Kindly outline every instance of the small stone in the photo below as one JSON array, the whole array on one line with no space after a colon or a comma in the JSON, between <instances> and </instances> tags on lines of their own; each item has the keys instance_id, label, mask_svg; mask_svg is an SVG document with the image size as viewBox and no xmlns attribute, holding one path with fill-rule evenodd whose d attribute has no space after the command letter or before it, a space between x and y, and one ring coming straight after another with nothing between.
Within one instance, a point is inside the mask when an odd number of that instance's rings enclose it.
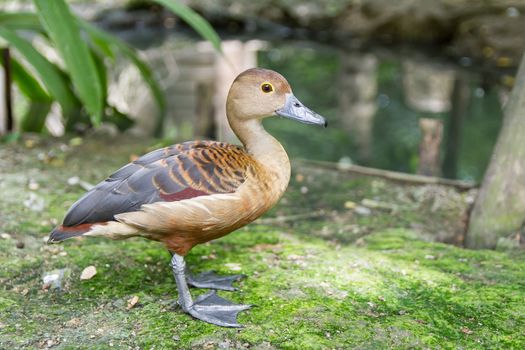
<instances>
[{"instance_id":1,"label":"small stone","mask_svg":"<svg viewBox=\"0 0 525 350\"><path fill-rule=\"evenodd\" d=\"M133 308L138 302L139 301L139 297L138 296L134 296L127 301L127 305L126 309L129 310Z\"/></svg>"},{"instance_id":2,"label":"small stone","mask_svg":"<svg viewBox=\"0 0 525 350\"><path fill-rule=\"evenodd\" d=\"M73 186L78 185L80 181L80 178L78 176L74 176L69 178L68 177L67 183L68 185Z\"/></svg>"},{"instance_id":3,"label":"small stone","mask_svg":"<svg viewBox=\"0 0 525 350\"><path fill-rule=\"evenodd\" d=\"M295 178L296 181L300 183L304 181L305 177L305 176L301 174L297 174Z\"/></svg>"},{"instance_id":4,"label":"small stone","mask_svg":"<svg viewBox=\"0 0 525 350\"><path fill-rule=\"evenodd\" d=\"M467 334L471 334L474 332L467 327L462 327L461 330L462 333Z\"/></svg>"},{"instance_id":5,"label":"small stone","mask_svg":"<svg viewBox=\"0 0 525 350\"><path fill-rule=\"evenodd\" d=\"M309 191L308 187L304 186L303 185L300 189L301 194L307 194Z\"/></svg>"},{"instance_id":6,"label":"small stone","mask_svg":"<svg viewBox=\"0 0 525 350\"><path fill-rule=\"evenodd\" d=\"M75 138L71 138L69 142L69 145L73 147L82 145L83 143L83 139L80 137L73 137Z\"/></svg>"},{"instance_id":7,"label":"small stone","mask_svg":"<svg viewBox=\"0 0 525 350\"><path fill-rule=\"evenodd\" d=\"M10 234L6 233L0 233L0 238L7 240L11 239L12 238Z\"/></svg>"},{"instance_id":8,"label":"small stone","mask_svg":"<svg viewBox=\"0 0 525 350\"><path fill-rule=\"evenodd\" d=\"M347 209L355 209L356 207L357 206L355 202L351 201L347 201L344 203L344 207Z\"/></svg>"},{"instance_id":9,"label":"small stone","mask_svg":"<svg viewBox=\"0 0 525 350\"><path fill-rule=\"evenodd\" d=\"M44 273L42 280L43 280L43 284L42 288L45 290L52 289L61 289L63 280L69 273L69 269L59 269Z\"/></svg>"},{"instance_id":10,"label":"small stone","mask_svg":"<svg viewBox=\"0 0 525 350\"><path fill-rule=\"evenodd\" d=\"M76 327L80 325L81 324L81 320L78 318L73 318L66 322L66 325L69 327Z\"/></svg>"},{"instance_id":11,"label":"small stone","mask_svg":"<svg viewBox=\"0 0 525 350\"><path fill-rule=\"evenodd\" d=\"M17 241L16 246L16 248L21 249L23 249L25 247L25 243L21 241Z\"/></svg>"},{"instance_id":12,"label":"small stone","mask_svg":"<svg viewBox=\"0 0 525 350\"><path fill-rule=\"evenodd\" d=\"M36 181L32 180L31 179L28 185L28 187L29 189L34 191L39 189L39 185Z\"/></svg>"},{"instance_id":13,"label":"small stone","mask_svg":"<svg viewBox=\"0 0 525 350\"><path fill-rule=\"evenodd\" d=\"M430 260L435 260L436 258L435 256L431 255L425 255L425 259Z\"/></svg>"},{"instance_id":14,"label":"small stone","mask_svg":"<svg viewBox=\"0 0 525 350\"><path fill-rule=\"evenodd\" d=\"M97 271L95 267L96 266L90 266L86 267L82 272L80 278L82 280L88 280L92 278L96 275Z\"/></svg>"},{"instance_id":15,"label":"small stone","mask_svg":"<svg viewBox=\"0 0 525 350\"><path fill-rule=\"evenodd\" d=\"M347 170L352 168L353 162L351 158L346 156L339 159L338 164L337 164L339 169L343 170Z\"/></svg>"},{"instance_id":16,"label":"small stone","mask_svg":"<svg viewBox=\"0 0 525 350\"><path fill-rule=\"evenodd\" d=\"M35 212L39 212L43 211L45 207L45 203L44 199L40 197L33 192L30 192L28 198L23 201L24 206Z\"/></svg>"},{"instance_id":17,"label":"small stone","mask_svg":"<svg viewBox=\"0 0 525 350\"><path fill-rule=\"evenodd\" d=\"M35 146L36 142L35 140L31 139L26 139L24 143L26 148L33 148Z\"/></svg>"},{"instance_id":18,"label":"small stone","mask_svg":"<svg viewBox=\"0 0 525 350\"><path fill-rule=\"evenodd\" d=\"M226 263L225 266L231 270L234 271L240 271L241 269L241 265L237 263Z\"/></svg>"},{"instance_id":19,"label":"small stone","mask_svg":"<svg viewBox=\"0 0 525 350\"><path fill-rule=\"evenodd\" d=\"M172 335L172 340L176 341L180 341L180 336L176 335L174 335L173 337Z\"/></svg>"},{"instance_id":20,"label":"small stone","mask_svg":"<svg viewBox=\"0 0 525 350\"><path fill-rule=\"evenodd\" d=\"M358 206L354 208L354 212L359 215L366 216L372 215L370 214L372 213L371 209L368 208L363 206Z\"/></svg>"}]
</instances>

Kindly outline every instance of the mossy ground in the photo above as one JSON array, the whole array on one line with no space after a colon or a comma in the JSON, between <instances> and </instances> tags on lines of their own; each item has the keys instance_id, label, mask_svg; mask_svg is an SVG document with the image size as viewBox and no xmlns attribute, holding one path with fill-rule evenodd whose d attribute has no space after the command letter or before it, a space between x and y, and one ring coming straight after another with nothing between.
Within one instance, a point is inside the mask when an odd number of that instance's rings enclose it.
<instances>
[{"instance_id":1,"label":"mossy ground","mask_svg":"<svg viewBox=\"0 0 525 350\"><path fill-rule=\"evenodd\" d=\"M0 239L0 349L35 348L78 349L86 348L159 349L185 348L330 349L444 348L449 349L525 349L525 256L522 252L471 251L432 241L436 239L458 241L470 194L435 186L403 186L376 179L358 177L311 168L303 163L296 165L291 186L281 204L261 220L217 241L196 247L187 258L188 264L196 272L213 269L221 273L243 273L250 276L239 283L240 291L218 293L236 302L257 305L239 317L244 329L224 329L193 320L173 304L177 295L168 264L170 256L159 244L138 239L117 242L100 239L82 239L51 246L44 244L44 238L55 222L83 191L78 185L68 185L67 179L75 175L94 184L135 154L146 152L153 143L122 140L107 142L26 140L14 145L2 145L0 152L0 231L10 235ZM43 289L42 274L60 268L68 269L61 291ZM90 280L80 281L80 272L89 265L96 266L98 273ZM127 308L128 300L135 295L140 299L132 309ZM195 295L204 292L193 289Z\"/></svg>"}]
</instances>

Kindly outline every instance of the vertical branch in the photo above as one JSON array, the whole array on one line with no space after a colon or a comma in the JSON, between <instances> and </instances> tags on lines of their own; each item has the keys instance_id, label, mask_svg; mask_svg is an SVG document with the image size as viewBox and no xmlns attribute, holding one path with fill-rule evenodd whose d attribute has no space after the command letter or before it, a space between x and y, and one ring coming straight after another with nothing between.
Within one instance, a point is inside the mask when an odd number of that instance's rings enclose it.
<instances>
[{"instance_id":1,"label":"vertical branch","mask_svg":"<svg viewBox=\"0 0 525 350\"><path fill-rule=\"evenodd\" d=\"M10 57L10 53L9 48L2 48L2 58L4 70L4 82L3 80L4 88L4 96L3 96L5 103L5 129L6 133L12 132L14 129L14 124L12 106L12 91Z\"/></svg>"}]
</instances>

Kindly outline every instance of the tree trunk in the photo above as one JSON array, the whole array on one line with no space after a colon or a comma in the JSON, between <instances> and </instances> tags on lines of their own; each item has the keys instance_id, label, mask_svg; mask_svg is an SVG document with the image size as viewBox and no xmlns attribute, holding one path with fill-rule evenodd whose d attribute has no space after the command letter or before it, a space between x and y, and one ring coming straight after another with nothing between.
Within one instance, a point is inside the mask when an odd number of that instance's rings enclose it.
<instances>
[{"instance_id":1,"label":"tree trunk","mask_svg":"<svg viewBox=\"0 0 525 350\"><path fill-rule=\"evenodd\" d=\"M466 238L466 246L470 248L495 248L499 243L505 244L506 238L519 232L525 221L525 57L524 55L516 79L516 83L504 111L504 122L493 154L470 218L469 227Z\"/></svg>"}]
</instances>

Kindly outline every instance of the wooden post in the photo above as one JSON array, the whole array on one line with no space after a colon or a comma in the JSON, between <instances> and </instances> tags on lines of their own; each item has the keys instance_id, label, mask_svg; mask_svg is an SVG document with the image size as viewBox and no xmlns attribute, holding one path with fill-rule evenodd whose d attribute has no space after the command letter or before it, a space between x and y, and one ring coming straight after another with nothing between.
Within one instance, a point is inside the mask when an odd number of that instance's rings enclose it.
<instances>
[{"instance_id":1,"label":"wooden post","mask_svg":"<svg viewBox=\"0 0 525 350\"><path fill-rule=\"evenodd\" d=\"M420 118L419 123L421 134L421 139L419 153L419 157L418 174L430 176L440 176L441 163L440 158L440 149L443 133L443 123L440 119Z\"/></svg>"},{"instance_id":2,"label":"wooden post","mask_svg":"<svg viewBox=\"0 0 525 350\"><path fill-rule=\"evenodd\" d=\"M0 85L0 135L8 133L14 131L14 124L12 106L12 91L10 57L10 53L9 48L1 48L2 55L2 59L3 71L0 75L1 80Z\"/></svg>"},{"instance_id":3,"label":"wooden post","mask_svg":"<svg viewBox=\"0 0 525 350\"><path fill-rule=\"evenodd\" d=\"M196 90L197 99L195 115L194 131L194 136L206 139L215 137L215 130L214 115L215 113L213 101L215 91L213 83L198 83Z\"/></svg>"}]
</instances>

